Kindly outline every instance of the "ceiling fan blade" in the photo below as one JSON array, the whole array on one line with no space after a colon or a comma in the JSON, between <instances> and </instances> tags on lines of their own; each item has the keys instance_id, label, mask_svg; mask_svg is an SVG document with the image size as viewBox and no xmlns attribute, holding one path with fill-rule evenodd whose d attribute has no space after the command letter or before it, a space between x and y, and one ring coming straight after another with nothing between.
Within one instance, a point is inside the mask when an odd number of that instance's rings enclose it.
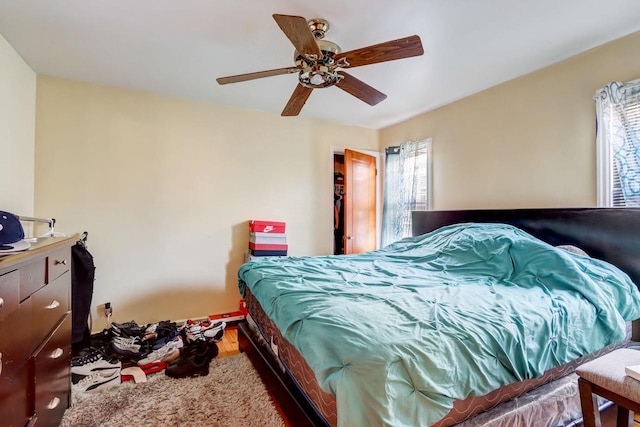
<instances>
[{"instance_id":1,"label":"ceiling fan blade","mask_svg":"<svg viewBox=\"0 0 640 427\"><path fill-rule=\"evenodd\" d=\"M317 43L309 27L306 19L299 16L295 16L274 14L273 16L280 28L290 40L298 52L304 55L312 54L317 55L318 59L323 57L322 52Z\"/></svg>"},{"instance_id":2,"label":"ceiling fan blade","mask_svg":"<svg viewBox=\"0 0 640 427\"><path fill-rule=\"evenodd\" d=\"M335 61L345 58L348 63L350 68L382 62L390 61L410 57L422 55L424 52L419 35L415 35L399 39L390 41L346 52L339 53L334 56Z\"/></svg>"},{"instance_id":3,"label":"ceiling fan blade","mask_svg":"<svg viewBox=\"0 0 640 427\"><path fill-rule=\"evenodd\" d=\"M281 114L281 116L297 116L300 112L310 95L313 89L298 84L295 89L287 104Z\"/></svg>"},{"instance_id":4,"label":"ceiling fan blade","mask_svg":"<svg viewBox=\"0 0 640 427\"><path fill-rule=\"evenodd\" d=\"M358 79L340 70L340 75L344 76L336 85L336 86L359 99L372 106L377 104L387 98L387 95L379 91Z\"/></svg>"},{"instance_id":5,"label":"ceiling fan blade","mask_svg":"<svg viewBox=\"0 0 640 427\"><path fill-rule=\"evenodd\" d=\"M287 67L276 69L263 71L237 75L218 78L215 80L221 85L245 81L267 77L298 72L298 68L294 67Z\"/></svg>"}]
</instances>

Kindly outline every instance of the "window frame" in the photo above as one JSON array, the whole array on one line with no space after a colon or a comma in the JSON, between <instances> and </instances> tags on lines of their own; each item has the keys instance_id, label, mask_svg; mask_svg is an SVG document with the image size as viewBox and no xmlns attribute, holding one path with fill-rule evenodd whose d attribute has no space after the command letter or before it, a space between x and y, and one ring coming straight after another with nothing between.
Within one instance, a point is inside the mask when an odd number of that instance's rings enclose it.
<instances>
[{"instance_id":1,"label":"window frame","mask_svg":"<svg viewBox=\"0 0 640 427\"><path fill-rule=\"evenodd\" d=\"M612 123L604 123L603 120L607 117L612 117L614 113L603 110L607 108L611 108L612 102L620 102L628 96L637 99L623 107L627 109L640 107L640 99L638 95L640 91L640 79L624 83L613 82L596 92L594 98L596 102L596 171L597 207L624 207L630 205L624 204L615 204L622 190L619 184L616 188L616 181L617 172L614 164L612 143L615 137L612 133L614 127Z\"/></svg>"},{"instance_id":2,"label":"window frame","mask_svg":"<svg viewBox=\"0 0 640 427\"><path fill-rule=\"evenodd\" d=\"M387 167L388 155L385 159L385 183L383 207L383 215L382 222L383 226L381 246L383 247L400 239L411 235L411 226L409 223L408 234L406 224L404 224L405 220L401 220L402 236L398 236L395 231L389 230L399 230L398 225L399 218L396 214L390 217L387 216L398 212L402 209L394 209L388 210L389 203L393 203L394 200L402 205L401 188L393 188L401 192L390 196L389 189L386 187L388 178L389 168ZM433 210L433 144L431 138L423 138L425 139L407 141L405 144L413 143L418 144L424 143L424 155L425 159L424 188L426 199L425 207L419 210ZM392 149L400 149L401 146L393 146L387 147L385 151ZM404 216L407 210L402 210ZM392 200L387 199L391 196ZM402 171L401 167L398 171ZM393 226L394 222L397 225ZM394 154L399 156L401 154Z\"/></svg>"}]
</instances>

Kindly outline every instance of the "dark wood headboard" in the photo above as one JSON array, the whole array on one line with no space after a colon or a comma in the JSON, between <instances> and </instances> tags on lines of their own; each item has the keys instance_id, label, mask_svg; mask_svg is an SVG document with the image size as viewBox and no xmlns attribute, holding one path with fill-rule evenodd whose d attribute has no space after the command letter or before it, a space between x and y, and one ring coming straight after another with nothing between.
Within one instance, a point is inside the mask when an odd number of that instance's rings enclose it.
<instances>
[{"instance_id":1,"label":"dark wood headboard","mask_svg":"<svg viewBox=\"0 0 640 427\"><path fill-rule=\"evenodd\" d=\"M627 273L636 285L640 288L640 208L564 208L560 209L473 210L439 211L413 211L412 216L412 232L414 236L427 233L447 225L470 222L501 223L513 225L552 245L569 244L580 247L593 257L604 260L616 266Z\"/></svg>"}]
</instances>

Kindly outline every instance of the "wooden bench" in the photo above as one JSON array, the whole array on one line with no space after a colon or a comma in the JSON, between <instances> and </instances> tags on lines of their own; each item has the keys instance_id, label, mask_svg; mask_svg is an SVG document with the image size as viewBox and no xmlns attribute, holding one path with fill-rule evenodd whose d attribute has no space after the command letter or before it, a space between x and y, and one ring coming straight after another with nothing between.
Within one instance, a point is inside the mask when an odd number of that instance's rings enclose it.
<instances>
[{"instance_id":1,"label":"wooden bench","mask_svg":"<svg viewBox=\"0 0 640 427\"><path fill-rule=\"evenodd\" d=\"M618 405L617 427L627 427L633 425L633 412L640 412L640 381L625 374L625 367L629 366L640 365L640 351L626 348L616 350L604 356L581 365L576 371L579 376L578 380L582 409L584 427L601 427L601 423L596 394Z\"/></svg>"}]
</instances>

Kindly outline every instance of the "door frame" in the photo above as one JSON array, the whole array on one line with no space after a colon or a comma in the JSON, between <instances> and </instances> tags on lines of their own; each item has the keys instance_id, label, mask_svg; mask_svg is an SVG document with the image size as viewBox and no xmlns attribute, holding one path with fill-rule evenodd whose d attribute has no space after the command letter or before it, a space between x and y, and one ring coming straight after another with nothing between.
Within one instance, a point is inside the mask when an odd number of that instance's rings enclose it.
<instances>
[{"instance_id":1,"label":"door frame","mask_svg":"<svg viewBox=\"0 0 640 427\"><path fill-rule=\"evenodd\" d=\"M328 196L329 200L333 200L334 184L334 155L339 154L344 155L345 149L355 151L375 157L377 174L376 177L376 249L380 249L381 237L382 215L382 189L384 170L383 153L371 150L346 147L342 147L330 146L330 176L331 182L329 187L331 192ZM331 249L331 253L335 252L333 229L331 229L330 235ZM334 224L334 209L332 202L330 212L330 224Z\"/></svg>"}]
</instances>

